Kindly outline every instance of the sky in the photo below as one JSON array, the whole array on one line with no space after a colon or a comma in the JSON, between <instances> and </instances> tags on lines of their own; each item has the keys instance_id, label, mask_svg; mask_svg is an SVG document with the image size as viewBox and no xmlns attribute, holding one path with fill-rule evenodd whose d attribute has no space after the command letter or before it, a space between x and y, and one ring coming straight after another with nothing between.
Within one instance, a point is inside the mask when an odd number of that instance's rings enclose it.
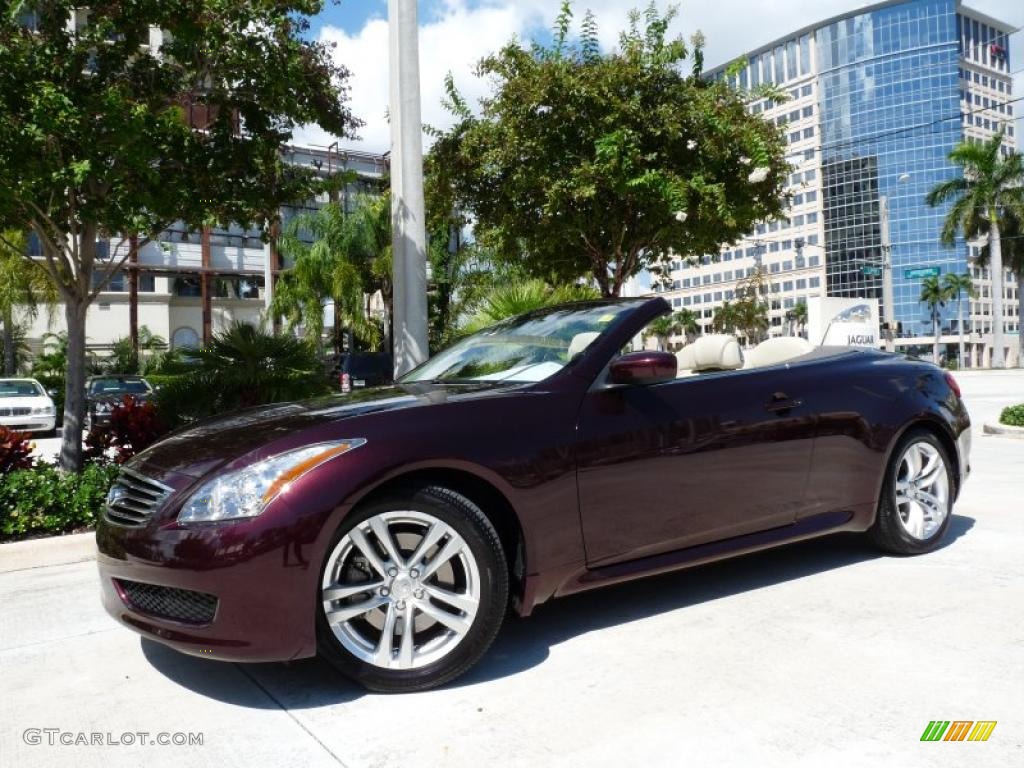
<instances>
[{"instance_id":1,"label":"sky","mask_svg":"<svg viewBox=\"0 0 1024 768\"><path fill-rule=\"evenodd\" d=\"M561 0L419 0L422 114L424 123L443 129L452 121L441 105L444 77L451 72L459 89L472 102L487 92L487 83L473 76L476 62L515 37L525 41L548 36ZM387 151L390 140L386 116L388 99L387 22L387 0L328 0L324 12L313 21L312 35L335 44L334 56L351 70L350 93L352 111L366 124L359 130L359 140L342 140L341 147L374 152ZM705 61L709 69L795 30L870 3L853 0L718 0L682 5L672 30L687 37L699 29L706 36ZM612 50L632 8L644 7L648 0L576 0L574 4L577 21L588 8L596 15L602 47ZM1017 27L1024 26L1024 4L1019 0L972 0L967 6ZM313 125L296 133L295 143L326 146L335 139ZM1011 37L1011 65L1018 70L1024 57L1024 31ZM1024 95L1024 74L1017 76L1015 96ZM668 7L666 0L656 0L660 10ZM1024 113L1024 102L1017 104L1017 113Z\"/></svg>"}]
</instances>

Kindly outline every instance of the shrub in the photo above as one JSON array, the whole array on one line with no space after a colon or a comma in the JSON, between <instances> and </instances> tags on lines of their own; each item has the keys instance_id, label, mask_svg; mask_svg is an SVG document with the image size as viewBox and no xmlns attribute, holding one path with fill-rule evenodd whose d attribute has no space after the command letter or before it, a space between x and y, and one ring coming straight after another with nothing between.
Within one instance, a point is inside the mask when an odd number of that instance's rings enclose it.
<instances>
[{"instance_id":1,"label":"shrub","mask_svg":"<svg viewBox=\"0 0 1024 768\"><path fill-rule=\"evenodd\" d=\"M96 460L112 459L118 464L122 463L151 445L166 433L166 428L153 403L149 402L140 403L130 395L125 395L120 403L111 410L109 426L95 426L86 437L86 458Z\"/></svg>"},{"instance_id":2,"label":"shrub","mask_svg":"<svg viewBox=\"0 0 1024 768\"><path fill-rule=\"evenodd\" d=\"M14 431L0 425L0 477L14 470L26 469L32 466L33 462L32 455L33 445L28 434Z\"/></svg>"},{"instance_id":3,"label":"shrub","mask_svg":"<svg viewBox=\"0 0 1024 768\"><path fill-rule=\"evenodd\" d=\"M1024 427L1024 404L1006 407L1002 412L999 419L1000 423L1010 426Z\"/></svg>"},{"instance_id":4,"label":"shrub","mask_svg":"<svg viewBox=\"0 0 1024 768\"><path fill-rule=\"evenodd\" d=\"M159 411L171 425L254 405L302 399L329 392L327 377L323 376L314 349L292 336L270 334L247 324L237 323L216 336L208 348L188 351L189 368L162 387L157 398Z\"/></svg>"},{"instance_id":5,"label":"shrub","mask_svg":"<svg viewBox=\"0 0 1024 768\"><path fill-rule=\"evenodd\" d=\"M62 473L52 465L42 464L30 469L16 470L5 475L0 482L0 538L20 538L43 533L55 534L93 526L105 500L106 495L117 474L117 466L89 463L78 473Z\"/></svg>"}]
</instances>

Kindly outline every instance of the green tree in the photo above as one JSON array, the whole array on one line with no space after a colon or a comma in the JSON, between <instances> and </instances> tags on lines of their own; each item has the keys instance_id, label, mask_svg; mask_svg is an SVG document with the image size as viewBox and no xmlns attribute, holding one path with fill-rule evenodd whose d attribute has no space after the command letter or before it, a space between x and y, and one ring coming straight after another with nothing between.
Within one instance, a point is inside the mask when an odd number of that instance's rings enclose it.
<instances>
[{"instance_id":1,"label":"green tree","mask_svg":"<svg viewBox=\"0 0 1024 768\"><path fill-rule=\"evenodd\" d=\"M23 320L33 320L37 315L41 304L52 314L57 300L55 286L41 267L27 257L27 242L23 232L16 230L6 230L0 238L0 322L2 326L2 348L0 352L3 362L3 375L12 376L17 371L19 326L16 316L20 313Z\"/></svg>"},{"instance_id":2,"label":"green tree","mask_svg":"<svg viewBox=\"0 0 1024 768\"><path fill-rule=\"evenodd\" d=\"M712 317L712 328L717 333L735 333L740 321L739 314L734 304L731 301L727 300L715 308Z\"/></svg>"},{"instance_id":3,"label":"green tree","mask_svg":"<svg viewBox=\"0 0 1024 768\"><path fill-rule=\"evenodd\" d=\"M30 32L21 25L22 3L6 4L0 18L0 219L39 235L44 256L40 261L57 287L64 307L69 342L61 465L69 471L81 468L87 308L127 259L170 224L179 220L194 228L217 222L253 225L284 203L308 198L314 188L313 174L284 164L279 150L297 125L316 123L335 135L349 135L355 123L342 98L347 71L333 63L329 47L309 39L307 17L320 11L324 3L314 0L248 3L219 0L136 0L132 2L96 3L49 0L35 4L37 25ZM164 30L161 45L149 47L150 29ZM98 244L113 237L108 250Z\"/></svg>"},{"instance_id":4,"label":"green tree","mask_svg":"<svg viewBox=\"0 0 1024 768\"><path fill-rule=\"evenodd\" d=\"M659 349L664 351L669 349L671 337L683 334L686 338L687 343L700 332L696 316L690 309L682 309L667 315L657 318L648 325L646 333L658 340Z\"/></svg>"},{"instance_id":5,"label":"green tree","mask_svg":"<svg viewBox=\"0 0 1024 768\"><path fill-rule=\"evenodd\" d=\"M471 333L495 324L499 321L531 311L574 301L592 300L598 297L597 292L590 286L572 284L560 286L552 286L539 279L530 279L511 283L495 285L485 294L479 298L471 309L471 315L461 329L463 333Z\"/></svg>"},{"instance_id":6,"label":"green tree","mask_svg":"<svg viewBox=\"0 0 1024 768\"><path fill-rule=\"evenodd\" d=\"M390 287L390 233L385 241L380 236L380 220L390 220L390 208L386 197L360 197L353 212L347 212L341 203L331 202L313 213L301 215L290 222L280 241L282 252L294 261L293 266L280 276L271 308L273 317L285 319L290 327L302 326L307 341L317 346L321 344L324 327L324 306L329 301L334 302L334 346L336 354L342 350L342 333L346 328L373 350L380 347L383 333L369 312L369 298L377 289L386 290L385 304L392 294ZM300 237L305 233L313 239L309 245Z\"/></svg>"},{"instance_id":7,"label":"green tree","mask_svg":"<svg viewBox=\"0 0 1024 768\"><path fill-rule=\"evenodd\" d=\"M780 129L747 111L750 94L733 90L726 81L703 78L703 39L697 34L690 45L666 35L675 10L660 16L652 4L643 15L635 11L614 53L600 52L593 15L586 14L578 44L570 41L571 7L564 2L551 45L534 44L528 49L515 40L480 62L479 72L494 84L493 92L481 101L481 114L475 115L449 78L447 104L457 123L438 138L427 157L428 205L433 211L457 211L474 225L477 239L493 248L497 258L522 264L531 275L563 285L589 275L604 296L617 296L624 282L643 268L661 264L667 259L716 252L722 242L738 239L759 221L783 212L783 187L789 171Z\"/></svg>"},{"instance_id":8,"label":"green tree","mask_svg":"<svg viewBox=\"0 0 1024 768\"><path fill-rule=\"evenodd\" d=\"M104 361L104 365L108 372L118 374L139 374L153 356L158 354L167 349L167 343L164 338L152 332L146 325L141 325L138 331L138 352L143 353L141 360L128 337L119 338L113 343L110 357Z\"/></svg>"},{"instance_id":9,"label":"green tree","mask_svg":"<svg viewBox=\"0 0 1024 768\"><path fill-rule=\"evenodd\" d=\"M789 335L802 335L802 331L806 327L808 310L806 302L802 300L795 304L793 308L786 313L786 317L789 328Z\"/></svg>"},{"instance_id":10,"label":"green tree","mask_svg":"<svg viewBox=\"0 0 1024 768\"><path fill-rule=\"evenodd\" d=\"M941 241L952 246L959 231L966 237L984 230L987 234L993 297L993 341L992 368L1005 368L1003 297L1004 290L1001 239L1002 222L1008 213L1024 214L1024 161L1019 153L1004 155L1002 151L1004 136L1001 132L983 143L963 142L956 145L949 155L950 161L961 170L961 175L936 185L927 195L926 200L933 207L952 202L942 228Z\"/></svg>"},{"instance_id":11,"label":"green tree","mask_svg":"<svg viewBox=\"0 0 1024 768\"><path fill-rule=\"evenodd\" d=\"M957 309L959 344L958 366L965 366L964 333L964 321L962 299L963 293L972 298L977 296L972 279L969 273L958 274L954 273L947 273L943 279L943 286L946 290L950 298L956 299Z\"/></svg>"},{"instance_id":12,"label":"green tree","mask_svg":"<svg viewBox=\"0 0 1024 768\"><path fill-rule=\"evenodd\" d=\"M933 363L940 364L941 310L952 296L950 289L940 281L937 276L923 278L921 289L920 301L928 306L934 336L933 357Z\"/></svg>"},{"instance_id":13,"label":"green tree","mask_svg":"<svg viewBox=\"0 0 1024 768\"><path fill-rule=\"evenodd\" d=\"M1024 284L1024 223L1024 216L1011 210L1006 212L1001 227L1001 236L1002 262L1005 268L1014 274L1018 290L1018 367L1024 367L1024 300L1022 288ZM982 247L975 264L982 267L989 267L991 262L991 247L987 244Z\"/></svg>"}]
</instances>

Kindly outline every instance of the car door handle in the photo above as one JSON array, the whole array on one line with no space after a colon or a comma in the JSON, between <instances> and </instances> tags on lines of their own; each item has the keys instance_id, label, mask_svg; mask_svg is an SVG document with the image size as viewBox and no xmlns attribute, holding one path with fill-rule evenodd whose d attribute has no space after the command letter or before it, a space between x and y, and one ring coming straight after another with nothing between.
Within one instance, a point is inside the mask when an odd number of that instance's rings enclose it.
<instances>
[{"instance_id":1,"label":"car door handle","mask_svg":"<svg viewBox=\"0 0 1024 768\"><path fill-rule=\"evenodd\" d=\"M771 412L781 412L790 410L801 405L803 401L801 399L791 398L785 393L776 391L765 405L765 409Z\"/></svg>"}]
</instances>

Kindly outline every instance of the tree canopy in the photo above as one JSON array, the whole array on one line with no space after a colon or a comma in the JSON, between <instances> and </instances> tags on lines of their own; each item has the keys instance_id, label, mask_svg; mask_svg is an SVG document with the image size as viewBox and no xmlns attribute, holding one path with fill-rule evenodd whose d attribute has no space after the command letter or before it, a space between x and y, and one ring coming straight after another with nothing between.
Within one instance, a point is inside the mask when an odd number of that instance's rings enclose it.
<instances>
[{"instance_id":1,"label":"tree canopy","mask_svg":"<svg viewBox=\"0 0 1024 768\"><path fill-rule=\"evenodd\" d=\"M297 126L314 123L339 136L350 135L357 124L344 101L347 71L334 63L326 45L308 40L306 16L320 12L323 3L315 0L245 3L228 0L140 0L118 3L45 2L0 4L0 219L39 236L44 256L39 260L57 287L64 305L70 343L62 465L70 470L79 467L86 309L131 254L176 220L193 229L214 222L258 223L272 216L283 202L304 199L314 186L312 175L282 162L280 150ZM96 242L110 237L109 258Z\"/></svg>"},{"instance_id":2,"label":"tree canopy","mask_svg":"<svg viewBox=\"0 0 1024 768\"><path fill-rule=\"evenodd\" d=\"M718 252L719 246L749 232L757 221L782 213L787 166L780 130L746 110L751 94L733 90L724 79L704 78L702 38L697 34L690 44L667 36L674 9L661 16L651 4L644 14L634 12L615 52L600 51L593 15L585 15L578 40L570 37L571 5L564 3L551 45L511 43L479 62L478 73L493 82L493 92L482 100L476 115L449 77L447 105L456 118L455 126L439 136L427 158L428 204L435 217L456 213L474 224L477 238L491 246L497 257L522 263L531 274L562 284L586 275L592 277L604 295L617 295L626 279L672 255L685 257Z\"/></svg>"}]
</instances>

